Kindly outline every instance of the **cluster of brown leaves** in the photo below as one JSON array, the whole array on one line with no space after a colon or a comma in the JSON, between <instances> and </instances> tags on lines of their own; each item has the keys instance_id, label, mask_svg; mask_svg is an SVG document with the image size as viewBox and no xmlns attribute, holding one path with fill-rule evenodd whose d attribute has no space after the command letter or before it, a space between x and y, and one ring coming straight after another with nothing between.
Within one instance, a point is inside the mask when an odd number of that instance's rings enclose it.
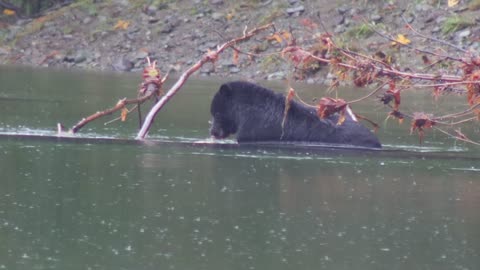
<instances>
[{"instance_id":1,"label":"cluster of brown leaves","mask_svg":"<svg viewBox=\"0 0 480 270\"><path fill-rule=\"evenodd\" d=\"M281 51L281 57L292 63L295 68L295 72L294 75L299 79L303 79L307 75L311 75L318 71L322 65L326 65L326 63L318 60L319 58L326 59L327 54L329 50L329 44L327 41L331 34L323 34L315 38L316 42L315 42L309 47L305 49L305 48L296 45L296 40L291 33L287 36L290 38L288 43L286 47ZM282 35L285 36L285 32L281 31ZM278 34L273 36L279 36Z\"/></svg>"},{"instance_id":2,"label":"cluster of brown leaves","mask_svg":"<svg viewBox=\"0 0 480 270\"><path fill-rule=\"evenodd\" d=\"M162 79L160 71L156 65L156 61L151 62L149 58L147 56L147 65L144 69L142 75L143 79L138 92L138 96L141 97L145 95L148 91L155 91L157 95L158 96L159 96L163 93L161 93L162 85L165 79Z\"/></svg>"},{"instance_id":3,"label":"cluster of brown leaves","mask_svg":"<svg viewBox=\"0 0 480 270\"><path fill-rule=\"evenodd\" d=\"M331 35L327 33L321 35L315 34L316 44L306 49L298 45L288 46L282 52L282 56L291 62L296 68L303 67L309 62L328 63L331 69L331 73L337 75L330 87L336 87L340 82L348 80L358 87L363 87L379 81L381 78L389 80L389 89L378 97L383 104L392 107L387 117L394 117L401 123L407 116L412 120L410 129L411 133L417 132L422 142L425 130L430 128L442 122L431 114L417 112L412 115L403 114L400 110L402 89L412 87L411 78L434 81L433 91L434 97L438 98L443 92L452 88L451 84L441 79L436 80L436 76L423 76L412 72L407 68L404 72L400 72L397 68L393 68L393 58L382 52L377 52L374 56L364 55L337 46L331 39ZM480 121L480 56L471 57L467 60L459 61L455 59L454 64L460 63L464 75L462 79L465 83L468 104L474 108L474 112ZM348 102L341 99L321 98L317 108L318 117L323 118L337 113L341 116L339 122L343 121ZM390 46L396 48L403 46L411 46L412 41L403 34L399 34L391 38ZM308 20L300 22L310 30L315 31L318 25ZM444 60L433 62L424 54L422 58L425 65L431 66ZM401 80L402 84L400 88L396 85Z\"/></svg>"},{"instance_id":4,"label":"cluster of brown leaves","mask_svg":"<svg viewBox=\"0 0 480 270\"><path fill-rule=\"evenodd\" d=\"M335 99L327 97L324 97L319 100L317 107L317 115L322 119L327 118L336 113L338 113L340 116L338 120L337 124L340 125L345 121L345 117L348 104L345 100L341 99Z\"/></svg>"},{"instance_id":5,"label":"cluster of brown leaves","mask_svg":"<svg viewBox=\"0 0 480 270\"><path fill-rule=\"evenodd\" d=\"M296 67L300 67L305 61L311 57L311 55L309 52L298 46L289 46L282 50L281 55L282 57L287 59Z\"/></svg>"},{"instance_id":6,"label":"cluster of brown leaves","mask_svg":"<svg viewBox=\"0 0 480 270\"><path fill-rule=\"evenodd\" d=\"M356 61L355 66L359 67L357 69L353 71L353 83L358 87L363 87L370 84L374 82L374 81L377 77L377 73L375 67L373 63L369 61Z\"/></svg>"},{"instance_id":7,"label":"cluster of brown leaves","mask_svg":"<svg viewBox=\"0 0 480 270\"><path fill-rule=\"evenodd\" d=\"M393 110L388 113L387 119L391 118L392 117L398 120L399 124L402 124L406 116L401 112L399 111L399 107L401 103L401 90L396 88L396 85L394 80L390 80L392 81L389 81L389 90L385 91L382 95L378 96L377 96L382 104L390 106ZM393 103L393 106L390 104ZM413 122L412 125L414 125Z\"/></svg>"},{"instance_id":8,"label":"cluster of brown leaves","mask_svg":"<svg viewBox=\"0 0 480 270\"><path fill-rule=\"evenodd\" d=\"M464 80L470 82L466 84L467 94L467 101L470 106L477 106L480 102L480 57L476 57L471 59L471 61L463 64L462 68L464 73ZM476 109L475 112L480 121L480 109Z\"/></svg>"},{"instance_id":9,"label":"cluster of brown leaves","mask_svg":"<svg viewBox=\"0 0 480 270\"><path fill-rule=\"evenodd\" d=\"M424 129L427 128L431 128L437 123L433 120L433 116L432 114L428 114L421 112L417 112L413 114L413 118L410 130L411 135L416 130L419 136L420 143L422 143L424 136Z\"/></svg>"}]
</instances>

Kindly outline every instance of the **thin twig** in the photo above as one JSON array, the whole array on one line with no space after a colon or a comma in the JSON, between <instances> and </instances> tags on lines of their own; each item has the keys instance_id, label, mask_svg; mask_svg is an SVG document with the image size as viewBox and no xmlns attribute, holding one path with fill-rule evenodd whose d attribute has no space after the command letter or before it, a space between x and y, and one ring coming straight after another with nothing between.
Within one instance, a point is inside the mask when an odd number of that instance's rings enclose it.
<instances>
[{"instance_id":1,"label":"thin twig","mask_svg":"<svg viewBox=\"0 0 480 270\"><path fill-rule=\"evenodd\" d=\"M125 107L126 105L131 104L137 104L142 103L149 99L154 94L156 94L156 92L152 91L143 96L139 98L131 99L122 99L113 107L109 109L102 111L97 112L79 121L76 125L71 128L70 133L75 133L88 123L103 116L111 114Z\"/></svg>"},{"instance_id":2,"label":"thin twig","mask_svg":"<svg viewBox=\"0 0 480 270\"><path fill-rule=\"evenodd\" d=\"M369 56L352 51L348 49L344 49L339 47L334 43L332 39L330 39L328 40L332 43L330 44L342 52L342 54L346 55L346 56L355 59L353 60L358 60L350 55L354 55L380 64L384 66L389 69L392 69L392 67L386 63L377 59L375 59Z\"/></svg>"},{"instance_id":3,"label":"thin twig","mask_svg":"<svg viewBox=\"0 0 480 270\"><path fill-rule=\"evenodd\" d=\"M279 55L282 53L280 52L264 53L260 54L254 53L246 52L242 50L238 49L238 47L232 46L232 49L238 52L239 53L244 54L248 56L258 57L262 57L275 55Z\"/></svg>"},{"instance_id":4,"label":"thin twig","mask_svg":"<svg viewBox=\"0 0 480 270\"><path fill-rule=\"evenodd\" d=\"M464 111L447 115L439 117L434 118L436 119L441 119L454 118L458 117L463 116L472 112L478 107L480 106L480 103L478 103L468 109Z\"/></svg>"},{"instance_id":5,"label":"thin twig","mask_svg":"<svg viewBox=\"0 0 480 270\"><path fill-rule=\"evenodd\" d=\"M417 88L430 87L443 87L456 85L469 84L476 84L480 83L480 81L456 81L446 83L430 84L421 84L409 85L409 87ZM399 85L402 86L402 84Z\"/></svg>"},{"instance_id":6,"label":"thin twig","mask_svg":"<svg viewBox=\"0 0 480 270\"><path fill-rule=\"evenodd\" d=\"M465 119L455 122L450 123L448 124L452 126L461 124L472 121L477 119L477 116L473 116L475 117L472 117Z\"/></svg>"},{"instance_id":7,"label":"thin twig","mask_svg":"<svg viewBox=\"0 0 480 270\"><path fill-rule=\"evenodd\" d=\"M390 82L385 82L371 92L365 96L358 99L347 102L350 104L362 101L370 97L380 90L386 85Z\"/></svg>"},{"instance_id":8,"label":"thin twig","mask_svg":"<svg viewBox=\"0 0 480 270\"><path fill-rule=\"evenodd\" d=\"M465 142L470 143L475 145L480 146L480 143L474 141L468 138L464 137L464 138L462 137L453 135L437 127L433 127L437 130L455 139Z\"/></svg>"},{"instance_id":9,"label":"thin twig","mask_svg":"<svg viewBox=\"0 0 480 270\"><path fill-rule=\"evenodd\" d=\"M428 36L425 35L416 30L410 23L409 24L402 14L401 17L406 24L409 29L415 34L423 38L440 43L451 47L464 53L468 53L469 52L455 45L450 43L443 40L440 40L436 38ZM452 57L451 59L453 59Z\"/></svg>"},{"instance_id":10,"label":"thin twig","mask_svg":"<svg viewBox=\"0 0 480 270\"><path fill-rule=\"evenodd\" d=\"M302 99L300 97L295 90L295 96L299 102L305 106L312 108L317 108L317 106L313 105L310 104L306 102Z\"/></svg>"},{"instance_id":11,"label":"thin twig","mask_svg":"<svg viewBox=\"0 0 480 270\"><path fill-rule=\"evenodd\" d=\"M408 44L404 44L402 43L401 45L413 50L419 52L426 54L432 55L438 57L449 59L460 62L465 63L465 62L463 59L445 55L440 55L436 53L420 49L414 47ZM372 27L368 24L367 24L370 28L373 31L379 35L393 42L394 42L398 43L399 42L395 39L389 36L378 31L373 27Z\"/></svg>"},{"instance_id":12,"label":"thin twig","mask_svg":"<svg viewBox=\"0 0 480 270\"><path fill-rule=\"evenodd\" d=\"M441 59L437 60L436 61L422 68L422 70L428 70L432 68L433 68L433 66L437 65L437 64L445 61L449 59L446 58Z\"/></svg>"},{"instance_id":13,"label":"thin twig","mask_svg":"<svg viewBox=\"0 0 480 270\"><path fill-rule=\"evenodd\" d=\"M391 75L389 76L395 75L400 77L413 79L432 80L442 80L448 82L462 82L462 78L458 76L446 75L438 75L422 73L415 73L403 72L398 70L392 69L386 69L375 66L373 67L378 71L379 71L379 75ZM331 64L331 59L322 58L314 55L309 52L299 48L296 49L299 50L313 58L321 62ZM336 63L336 65L350 69L355 70L361 69L357 66L343 63Z\"/></svg>"}]
</instances>

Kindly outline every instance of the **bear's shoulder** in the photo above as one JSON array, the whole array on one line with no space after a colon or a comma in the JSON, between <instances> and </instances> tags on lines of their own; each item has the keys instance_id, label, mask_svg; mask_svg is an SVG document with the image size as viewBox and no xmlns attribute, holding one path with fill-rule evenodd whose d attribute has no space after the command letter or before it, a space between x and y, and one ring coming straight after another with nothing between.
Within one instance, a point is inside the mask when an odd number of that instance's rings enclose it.
<instances>
[{"instance_id":1,"label":"bear's shoulder","mask_svg":"<svg viewBox=\"0 0 480 270\"><path fill-rule=\"evenodd\" d=\"M256 84L245 81L233 81L222 84L217 94L224 96L224 98L230 98L240 100L248 100L255 99L259 101L268 101L273 99L276 100L283 100L284 96L280 93L274 92L274 91Z\"/></svg>"}]
</instances>

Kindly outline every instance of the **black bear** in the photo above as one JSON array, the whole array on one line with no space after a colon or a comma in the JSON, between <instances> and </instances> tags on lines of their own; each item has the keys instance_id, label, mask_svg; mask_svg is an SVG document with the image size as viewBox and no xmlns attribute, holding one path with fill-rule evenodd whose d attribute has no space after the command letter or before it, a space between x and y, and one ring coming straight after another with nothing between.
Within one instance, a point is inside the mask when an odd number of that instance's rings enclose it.
<instances>
[{"instance_id":1,"label":"black bear","mask_svg":"<svg viewBox=\"0 0 480 270\"><path fill-rule=\"evenodd\" d=\"M381 147L379 140L372 132L362 125L348 117L341 125L337 125L338 114L322 120L316 115L316 110L295 101L291 102L283 129L282 124L285 105L285 96L252 83L241 81L236 81L223 84L213 98L210 111L213 118L211 125L210 134L217 139L225 138L232 134L236 134L238 143L247 142L274 141L305 142L316 142L332 144L341 144L357 146L377 148Z\"/></svg>"}]
</instances>

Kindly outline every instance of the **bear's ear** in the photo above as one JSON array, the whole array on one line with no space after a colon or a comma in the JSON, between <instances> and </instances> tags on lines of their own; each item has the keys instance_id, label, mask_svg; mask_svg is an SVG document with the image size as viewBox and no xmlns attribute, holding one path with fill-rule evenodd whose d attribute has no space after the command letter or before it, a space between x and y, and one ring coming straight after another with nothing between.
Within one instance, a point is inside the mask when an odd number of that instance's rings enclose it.
<instances>
[{"instance_id":1,"label":"bear's ear","mask_svg":"<svg viewBox=\"0 0 480 270\"><path fill-rule=\"evenodd\" d=\"M219 93L223 96L227 98L230 98L233 94L232 88L231 90L229 83L228 85L227 83L222 85L221 86L219 90Z\"/></svg>"}]
</instances>

